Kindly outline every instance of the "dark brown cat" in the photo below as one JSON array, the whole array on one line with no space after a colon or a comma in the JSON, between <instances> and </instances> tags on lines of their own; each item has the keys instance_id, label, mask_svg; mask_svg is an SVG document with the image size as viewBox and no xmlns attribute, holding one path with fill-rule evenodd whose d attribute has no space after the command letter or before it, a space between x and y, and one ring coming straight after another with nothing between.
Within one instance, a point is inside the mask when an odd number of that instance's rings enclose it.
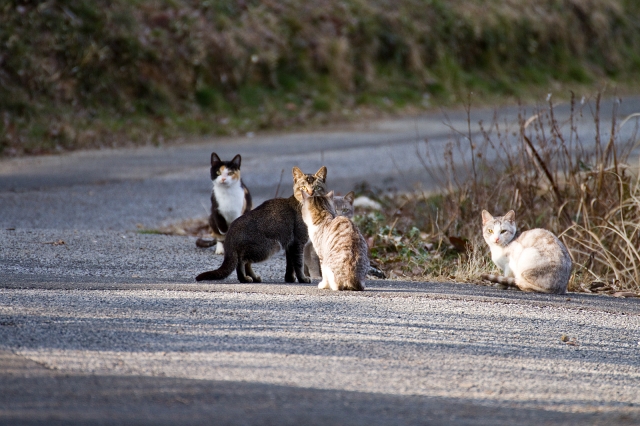
<instances>
[{"instance_id":1,"label":"dark brown cat","mask_svg":"<svg viewBox=\"0 0 640 426\"><path fill-rule=\"evenodd\" d=\"M247 212L231 223L224 242L225 257L221 266L216 270L201 273L196 277L196 281L211 280L220 280L229 276L235 267L239 282L261 282L261 278L255 274L251 267L252 263L265 261L282 248L285 248L286 258L285 282L294 282L297 276L298 281L306 283L311 281L303 272L303 249L308 239L307 227L302 219L301 213L302 191L310 195L324 195L326 191L326 177L327 169L323 166L315 175L305 174L297 167L293 167L294 193L291 197L268 200L253 210Z\"/></svg>"}]
</instances>

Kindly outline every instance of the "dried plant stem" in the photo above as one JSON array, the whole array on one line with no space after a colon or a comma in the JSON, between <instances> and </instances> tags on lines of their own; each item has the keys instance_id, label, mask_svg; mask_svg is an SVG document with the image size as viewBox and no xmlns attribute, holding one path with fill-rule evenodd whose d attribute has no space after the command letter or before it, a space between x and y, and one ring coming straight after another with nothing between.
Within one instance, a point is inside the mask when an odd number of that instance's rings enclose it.
<instances>
[{"instance_id":1,"label":"dried plant stem","mask_svg":"<svg viewBox=\"0 0 640 426\"><path fill-rule=\"evenodd\" d=\"M540 156L531 141L527 136L523 134L524 140L530 149L534 157L543 171L549 182L555 195L558 207L564 206L564 198L560 192L553 176L550 172L545 163ZM561 209L563 216L569 225L572 221L572 220L569 214L565 209Z\"/></svg>"}]
</instances>

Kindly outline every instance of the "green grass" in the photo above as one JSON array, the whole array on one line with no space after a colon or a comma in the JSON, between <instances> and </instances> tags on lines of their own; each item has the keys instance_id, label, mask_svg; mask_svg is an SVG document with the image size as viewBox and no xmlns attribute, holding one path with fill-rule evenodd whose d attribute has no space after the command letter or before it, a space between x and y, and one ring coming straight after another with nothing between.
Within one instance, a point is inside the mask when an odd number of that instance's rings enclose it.
<instances>
[{"instance_id":1,"label":"green grass","mask_svg":"<svg viewBox=\"0 0 640 426\"><path fill-rule=\"evenodd\" d=\"M136 231L138 234L147 235L162 235L166 234L166 233L156 229L140 229Z\"/></svg>"},{"instance_id":2,"label":"green grass","mask_svg":"<svg viewBox=\"0 0 640 426\"><path fill-rule=\"evenodd\" d=\"M282 129L345 120L355 108L372 113L391 113L463 103L471 90L477 102L504 99L534 98L541 91L579 85L614 85L638 90L636 74L640 61L640 3L630 0L560 0L536 2L505 0L399 0L392 5L384 0L255 1L121 0L25 2L14 0L0 5L0 43L4 50L0 67L0 155L20 155L76 149L165 143L192 135L235 134L264 129ZM67 129L61 137L54 127Z\"/></svg>"}]
</instances>

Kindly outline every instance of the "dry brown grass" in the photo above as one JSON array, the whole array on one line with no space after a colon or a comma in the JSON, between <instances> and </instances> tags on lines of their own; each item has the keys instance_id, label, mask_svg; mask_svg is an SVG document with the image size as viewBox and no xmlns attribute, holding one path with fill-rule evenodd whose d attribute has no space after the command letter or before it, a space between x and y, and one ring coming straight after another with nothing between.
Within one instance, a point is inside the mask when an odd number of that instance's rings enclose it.
<instances>
[{"instance_id":1,"label":"dry brown grass","mask_svg":"<svg viewBox=\"0 0 640 426\"><path fill-rule=\"evenodd\" d=\"M640 184L637 165L629 163L631 150L638 146L638 117L634 115L622 122L617 122L616 101L612 105L614 119L609 123L600 123L601 98L599 94L583 105L572 97L570 119L562 123L556 120L553 103L540 108L531 116L521 115L518 129L505 128L497 116L491 124L478 123L480 138L470 132L472 124L462 131L453 130L445 162L427 156L423 158L426 170L432 176L445 176L440 182L441 191L438 195L416 194L389 197L382 201L388 206L387 213L379 216L375 227L371 220L359 220L367 235L384 236L392 222L396 238L390 246L388 239L380 238L372 253L381 259L383 269L398 270L417 279L454 279L458 281L478 282L480 271L492 270L486 245L481 237L480 213L483 208L498 215L514 208L520 229L539 227L549 229L561 238L568 247L575 264L570 290L618 293L629 291L640 294ZM456 160L463 157L465 151L473 153L471 160L461 166ZM595 132L589 135L581 131L586 125L584 119L590 120ZM412 231L414 236L421 234L426 245L411 237ZM405 247L411 247L409 256L401 257ZM628 126L624 138L620 134L621 126Z\"/></svg>"}]
</instances>

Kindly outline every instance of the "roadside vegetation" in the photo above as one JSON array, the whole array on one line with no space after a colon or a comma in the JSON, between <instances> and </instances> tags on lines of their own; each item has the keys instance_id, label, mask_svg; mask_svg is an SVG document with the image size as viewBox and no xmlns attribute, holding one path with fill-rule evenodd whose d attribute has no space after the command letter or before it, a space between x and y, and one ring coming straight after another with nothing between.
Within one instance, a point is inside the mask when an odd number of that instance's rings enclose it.
<instances>
[{"instance_id":1,"label":"roadside vegetation","mask_svg":"<svg viewBox=\"0 0 640 426\"><path fill-rule=\"evenodd\" d=\"M640 68L640 3L634 0L550 0L531 2L520 0L387 0L213 0L53 0L38 2L10 0L0 6L0 157L90 148L175 143L200 135L232 135L264 130L321 124L383 113L410 112L437 106L463 104L469 92L474 91L476 102L534 97L550 87L565 87L610 84L635 89L633 71Z\"/></svg>"},{"instance_id":2,"label":"roadside vegetation","mask_svg":"<svg viewBox=\"0 0 640 426\"><path fill-rule=\"evenodd\" d=\"M557 234L568 248L574 262L574 272L569 287L570 291L596 292L620 295L640 295L640 182L636 155L631 163L630 152L640 146L639 113L616 119L616 101L606 107L613 108L613 120L607 123L599 121L602 102L599 94L587 102L571 98L571 118L566 123L556 120L552 100L529 116L522 114L517 128L507 128L497 115L492 123L468 123L467 129L453 129L444 159L429 157L428 140L419 141L415 153L421 156L426 173L436 179L441 176L436 193L393 194L363 188L360 193L376 200L385 207L380 211L358 211L356 221L370 242L372 257L378 266L390 276L433 281L479 282L481 273L497 269L492 263L487 245L481 235L481 210L486 209L497 216L515 209L518 229L545 228ZM596 129L596 135L580 133L580 123L591 119ZM459 164L464 152L474 154L467 164Z\"/></svg>"},{"instance_id":3,"label":"roadside vegetation","mask_svg":"<svg viewBox=\"0 0 640 426\"><path fill-rule=\"evenodd\" d=\"M200 136L245 134L257 131L287 129L400 112L409 113L440 106L466 106L473 91L474 106L495 101L538 99L549 91L568 94L570 88L618 87L618 94L638 90L637 71L640 67L640 2L633 0L394 0L197 0L52 0L39 2L12 0L0 4L0 157L51 153L90 148L174 144ZM571 290L610 292L640 291L640 187L634 165L627 162L635 138L620 140L618 131L622 123L609 123L611 136L607 139L581 140L573 118L568 124L555 121L551 103L533 119L523 116L518 129L501 129L499 121L483 124L479 140L459 129L453 134L445 163L424 156L425 172L446 177L438 194L389 194L362 187L360 192L380 201L384 210L361 212L357 221L369 239L373 258L387 274L425 280L477 281L479 271L493 268L479 235L480 210L485 208L496 214L514 208L521 227L544 227L558 234L569 248L576 264ZM455 170L454 154L461 149L473 150L473 163L462 174ZM204 232L199 223L192 223L189 233ZM567 99L581 116L579 100ZM597 109L591 117L603 127ZM507 139L517 137L515 148ZM638 126L635 119L624 125Z\"/></svg>"},{"instance_id":4,"label":"roadside vegetation","mask_svg":"<svg viewBox=\"0 0 640 426\"><path fill-rule=\"evenodd\" d=\"M469 119L465 129L451 128L451 136L446 145L444 158L432 156L428 139L416 140L416 154L421 159L425 174L438 181L438 187L430 192L417 191L405 193L369 187L365 182L355 189L357 196L370 199L362 204L375 207L357 207L354 219L367 240L370 248L370 261L387 277L423 281L482 283L481 273L499 272L491 260L488 247L481 234L481 210L486 209L497 216L515 209L518 229L545 228L559 236L569 250L574 263L574 272L569 284L569 291L608 294L627 297L640 296L640 179L637 154L640 143L640 113L618 118L616 101L604 102L598 93L592 99L569 99L571 114L567 121L557 121L552 98L532 111L522 110L517 123L509 125L497 113L491 123L472 123ZM208 237L207 218L203 217L170 226L153 232ZM613 118L609 123L600 120L602 108L611 108ZM580 130L589 120L596 129L596 134L586 134ZM472 160L460 163L468 152L473 152Z\"/></svg>"}]
</instances>

